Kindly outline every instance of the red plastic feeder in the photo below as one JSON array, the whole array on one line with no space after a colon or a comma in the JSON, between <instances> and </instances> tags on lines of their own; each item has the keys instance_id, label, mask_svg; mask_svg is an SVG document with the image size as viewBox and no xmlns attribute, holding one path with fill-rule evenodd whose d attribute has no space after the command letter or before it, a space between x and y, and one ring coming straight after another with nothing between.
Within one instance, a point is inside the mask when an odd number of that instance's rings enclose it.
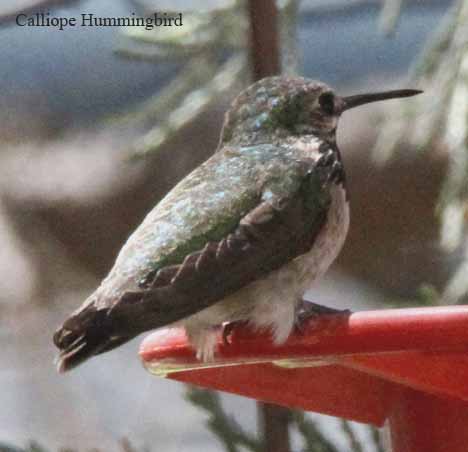
<instances>
[{"instance_id":1,"label":"red plastic feeder","mask_svg":"<svg viewBox=\"0 0 468 452\"><path fill-rule=\"evenodd\" d=\"M421 308L372 311L335 315L327 315L311 319L301 332L293 334L284 345L274 347L268 334L256 334L244 327L234 328L230 338L230 344L224 344L220 336L216 361L207 365L197 361L182 329L165 330L151 334L141 345L140 355L146 368L153 374L184 382L294 408L299 408L380 426L388 419L394 452L464 452L468 450L468 306Z\"/></svg>"}]
</instances>

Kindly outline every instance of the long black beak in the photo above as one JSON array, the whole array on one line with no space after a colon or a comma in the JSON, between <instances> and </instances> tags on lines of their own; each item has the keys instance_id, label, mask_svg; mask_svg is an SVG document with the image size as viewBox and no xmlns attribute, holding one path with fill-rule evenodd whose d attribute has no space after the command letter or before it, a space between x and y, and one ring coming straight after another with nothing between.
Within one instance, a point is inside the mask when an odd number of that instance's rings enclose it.
<instances>
[{"instance_id":1,"label":"long black beak","mask_svg":"<svg viewBox=\"0 0 468 452\"><path fill-rule=\"evenodd\" d=\"M420 90L406 89L402 90L395 90L383 92L362 94L344 97L342 99L343 103L341 109L341 113L349 109L369 103L379 101L397 98L410 97L424 92Z\"/></svg>"}]
</instances>

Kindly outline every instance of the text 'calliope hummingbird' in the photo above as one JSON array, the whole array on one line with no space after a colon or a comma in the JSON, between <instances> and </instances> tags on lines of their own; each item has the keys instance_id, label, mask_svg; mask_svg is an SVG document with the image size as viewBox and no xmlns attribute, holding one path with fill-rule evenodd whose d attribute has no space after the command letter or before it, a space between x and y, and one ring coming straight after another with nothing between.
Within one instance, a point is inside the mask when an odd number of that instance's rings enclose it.
<instances>
[{"instance_id":1,"label":"text 'calliope hummingbird'","mask_svg":"<svg viewBox=\"0 0 468 452\"><path fill-rule=\"evenodd\" d=\"M411 96L422 92L415 90L401 90L341 97L323 83L299 77L270 77L253 84L238 96L226 114L219 145L214 155L178 183L148 215L121 250L114 266L97 290L64 323L54 336L54 342L60 350L58 369L65 372L90 357L112 349L145 331L166 326L182 325L200 360L213 360L220 328L227 323L245 320L254 328L271 330L274 342L279 344L286 340L294 327L304 291L327 270L342 248L349 226L349 209L344 168L336 140L337 124L341 114L348 109L374 101Z\"/></svg>"}]
</instances>

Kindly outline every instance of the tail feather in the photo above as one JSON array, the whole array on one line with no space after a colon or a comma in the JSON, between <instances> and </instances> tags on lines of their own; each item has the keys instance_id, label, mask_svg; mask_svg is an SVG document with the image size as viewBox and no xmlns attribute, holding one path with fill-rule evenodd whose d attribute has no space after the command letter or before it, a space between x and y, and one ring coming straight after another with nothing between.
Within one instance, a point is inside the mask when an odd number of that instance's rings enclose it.
<instances>
[{"instance_id":1,"label":"tail feather","mask_svg":"<svg viewBox=\"0 0 468 452\"><path fill-rule=\"evenodd\" d=\"M97 310L93 305L89 305L83 310L78 312L70 317L55 333L53 339L55 344L60 350L56 360L57 370L62 373L72 369L93 356L110 350L126 342L134 337L134 335L129 336L113 334L113 332L107 314L107 309Z\"/></svg>"}]
</instances>

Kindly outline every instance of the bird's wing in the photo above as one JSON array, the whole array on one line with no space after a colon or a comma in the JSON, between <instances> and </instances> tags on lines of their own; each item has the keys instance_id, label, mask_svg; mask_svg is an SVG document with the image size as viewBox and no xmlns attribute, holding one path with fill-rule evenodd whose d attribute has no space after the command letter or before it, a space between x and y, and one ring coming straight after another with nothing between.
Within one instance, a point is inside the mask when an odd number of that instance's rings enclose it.
<instances>
[{"instance_id":1,"label":"bird's wing","mask_svg":"<svg viewBox=\"0 0 468 452\"><path fill-rule=\"evenodd\" d=\"M285 149L265 145L253 148L229 149L215 155L180 183L150 214L123 249L107 281L122 280L122 275L130 275L139 283L129 290L122 290L117 298L90 302L69 318L54 337L57 346L62 349L62 365L66 368L72 367L91 355L103 352L142 332L172 323L204 309L252 282L279 268L289 261L309 250L325 220L330 200L327 184L328 176L326 167L317 167L315 158L309 161L299 160Z\"/></svg>"}]
</instances>

